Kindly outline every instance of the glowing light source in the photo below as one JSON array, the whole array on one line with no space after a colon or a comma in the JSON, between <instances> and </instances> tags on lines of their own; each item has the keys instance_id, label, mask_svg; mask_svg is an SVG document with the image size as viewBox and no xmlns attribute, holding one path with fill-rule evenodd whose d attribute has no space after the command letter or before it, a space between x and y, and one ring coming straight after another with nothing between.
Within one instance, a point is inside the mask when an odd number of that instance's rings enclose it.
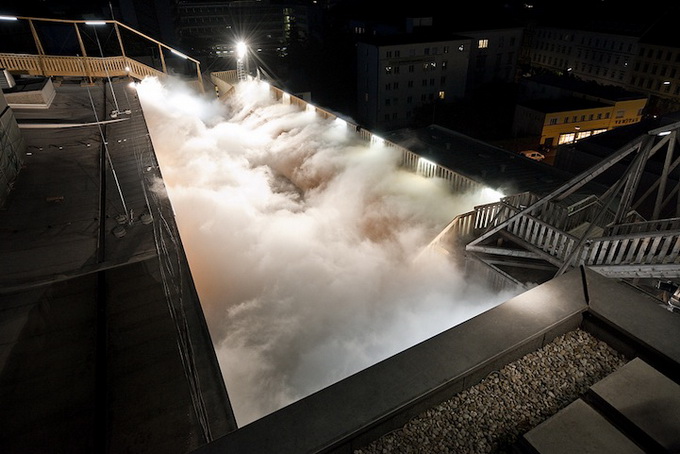
<instances>
[{"instance_id":1,"label":"glowing light source","mask_svg":"<svg viewBox=\"0 0 680 454\"><path fill-rule=\"evenodd\" d=\"M13 16L8 16L0 15L0 20L10 21L14 21L18 20L18 18Z\"/></svg>"},{"instance_id":2,"label":"glowing light source","mask_svg":"<svg viewBox=\"0 0 680 454\"><path fill-rule=\"evenodd\" d=\"M435 163L424 158L420 157L419 156L418 162L418 166L435 166Z\"/></svg>"},{"instance_id":3,"label":"glowing light source","mask_svg":"<svg viewBox=\"0 0 680 454\"><path fill-rule=\"evenodd\" d=\"M104 21L86 21L85 24L88 25L95 26L104 25L107 23Z\"/></svg>"},{"instance_id":4,"label":"glowing light source","mask_svg":"<svg viewBox=\"0 0 680 454\"><path fill-rule=\"evenodd\" d=\"M244 41L239 41L236 45L237 58L241 59L245 57L247 52L247 46L245 42Z\"/></svg>"},{"instance_id":5,"label":"glowing light source","mask_svg":"<svg viewBox=\"0 0 680 454\"><path fill-rule=\"evenodd\" d=\"M336 117L334 121L335 124L342 127L347 128L347 122L343 119L339 117Z\"/></svg>"},{"instance_id":6,"label":"glowing light source","mask_svg":"<svg viewBox=\"0 0 680 454\"><path fill-rule=\"evenodd\" d=\"M505 196L504 194L498 191L488 187L487 187L482 190L482 196L494 200L499 200Z\"/></svg>"},{"instance_id":7,"label":"glowing light source","mask_svg":"<svg viewBox=\"0 0 680 454\"><path fill-rule=\"evenodd\" d=\"M418 159L416 173L427 178L433 178L437 176L437 164L424 158L420 157Z\"/></svg>"},{"instance_id":8,"label":"glowing light source","mask_svg":"<svg viewBox=\"0 0 680 454\"><path fill-rule=\"evenodd\" d=\"M663 131L656 134L659 136L665 136L671 134L671 131Z\"/></svg>"}]
</instances>

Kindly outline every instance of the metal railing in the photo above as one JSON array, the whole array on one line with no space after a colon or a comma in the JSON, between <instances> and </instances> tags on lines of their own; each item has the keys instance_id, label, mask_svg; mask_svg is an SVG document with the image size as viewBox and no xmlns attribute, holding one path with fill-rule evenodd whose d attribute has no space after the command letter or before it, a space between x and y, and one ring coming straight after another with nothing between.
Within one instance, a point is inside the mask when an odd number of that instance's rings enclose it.
<instances>
[{"instance_id":1,"label":"metal railing","mask_svg":"<svg viewBox=\"0 0 680 454\"><path fill-rule=\"evenodd\" d=\"M121 22L114 20L71 20L15 16L2 16L7 21L21 21L28 24L35 44L36 54L23 54L5 53L1 54L0 66L12 72L32 75L53 76L75 76L88 77L92 83L92 78L99 77L122 76L128 75L140 80L147 76L154 76L161 77L168 74L165 53L174 55L195 65L198 90L204 90L199 61ZM72 56L50 55L46 54L36 26L37 23L44 23L73 25L80 51L80 55ZM88 56L86 47L81 34L81 28L87 26L95 27L106 26L112 26L117 38L119 49L114 52L120 54L113 56L104 56L100 46L101 58ZM157 47L162 71L157 70L128 57L121 29L132 33Z\"/></svg>"},{"instance_id":2,"label":"metal railing","mask_svg":"<svg viewBox=\"0 0 680 454\"><path fill-rule=\"evenodd\" d=\"M4 68L13 73L32 75L40 75L48 77L55 76L82 76L99 78L110 77L129 76L139 80L149 76L164 78L166 74L128 57L119 56L113 57L90 57L14 54L0 53L0 67Z\"/></svg>"},{"instance_id":3,"label":"metal railing","mask_svg":"<svg viewBox=\"0 0 680 454\"><path fill-rule=\"evenodd\" d=\"M329 120L339 119L345 122L349 130L353 131L362 139L372 144L379 144L397 150L401 155L400 165L404 168L427 178L440 178L447 181L450 188L453 192L461 193L481 190L487 187L482 183L436 163L427 160L408 149L390 141L384 139L361 127L357 124L339 117L335 114L320 107L311 104L302 99L271 85L270 90L276 99L287 105L294 105L302 110L315 112L319 117ZM239 81L235 70L210 73L212 78L217 78L232 85Z\"/></svg>"}]
</instances>

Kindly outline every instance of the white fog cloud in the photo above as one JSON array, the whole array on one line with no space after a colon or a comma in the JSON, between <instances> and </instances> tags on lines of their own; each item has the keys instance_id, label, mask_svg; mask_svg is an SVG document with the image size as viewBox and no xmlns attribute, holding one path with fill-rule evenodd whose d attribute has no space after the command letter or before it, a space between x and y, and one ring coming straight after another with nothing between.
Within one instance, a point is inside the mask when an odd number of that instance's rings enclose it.
<instances>
[{"instance_id":1,"label":"white fog cloud","mask_svg":"<svg viewBox=\"0 0 680 454\"><path fill-rule=\"evenodd\" d=\"M399 157L393 149L366 144L340 122L324 120L273 100L265 83L242 83L227 104L203 98L176 84L171 90L148 78L137 87L196 284L239 426L243 425L451 327L507 299L508 295L495 295L466 281L452 262L443 256L427 254L413 260L455 215L471 210L474 205L491 201L478 195L451 195L443 181L423 178L397 169Z\"/></svg>"}]
</instances>

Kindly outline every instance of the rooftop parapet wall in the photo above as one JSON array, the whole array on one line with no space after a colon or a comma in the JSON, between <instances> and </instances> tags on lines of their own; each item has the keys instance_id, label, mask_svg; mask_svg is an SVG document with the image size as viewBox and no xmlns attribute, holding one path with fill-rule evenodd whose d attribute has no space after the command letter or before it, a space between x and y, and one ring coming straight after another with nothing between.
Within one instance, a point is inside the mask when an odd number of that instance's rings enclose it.
<instances>
[{"instance_id":1,"label":"rooftop parapet wall","mask_svg":"<svg viewBox=\"0 0 680 454\"><path fill-rule=\"evenodd\" d=\"M195 452L202 454L230 452L269 453L273 449L280 453L294 453L349 452L404 424L407 420L432 406L477 383L491 372L545 345L558 336L579 327L586 307L580 272L572 272L514 298L501 305L352 376L231 433Z\"/></svg>"}]
</instances>

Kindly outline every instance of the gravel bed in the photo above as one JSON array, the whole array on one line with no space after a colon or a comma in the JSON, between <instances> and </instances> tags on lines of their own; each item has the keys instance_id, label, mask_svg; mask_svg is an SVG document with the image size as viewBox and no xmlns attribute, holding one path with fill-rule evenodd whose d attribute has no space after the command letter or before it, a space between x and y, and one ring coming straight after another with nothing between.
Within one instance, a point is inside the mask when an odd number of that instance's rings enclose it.
<instances>
[{"instance_id":1,"label":"gravel bed","mask_svg":"<svg viewBox=\"0 0 680 454\"><path fill-rule=\"evenodd\" d=\"M363 448L356 450L354 454L417 453L501 453L510 452L511 445L522 435L574 401L593 384L625 364L627 360L605 343L582 330L578 329L557 338L549 344L490 374L480 383L459 393L451 399L421 414L399 429L387 434Z\"/></svg>"}]
</instances>

